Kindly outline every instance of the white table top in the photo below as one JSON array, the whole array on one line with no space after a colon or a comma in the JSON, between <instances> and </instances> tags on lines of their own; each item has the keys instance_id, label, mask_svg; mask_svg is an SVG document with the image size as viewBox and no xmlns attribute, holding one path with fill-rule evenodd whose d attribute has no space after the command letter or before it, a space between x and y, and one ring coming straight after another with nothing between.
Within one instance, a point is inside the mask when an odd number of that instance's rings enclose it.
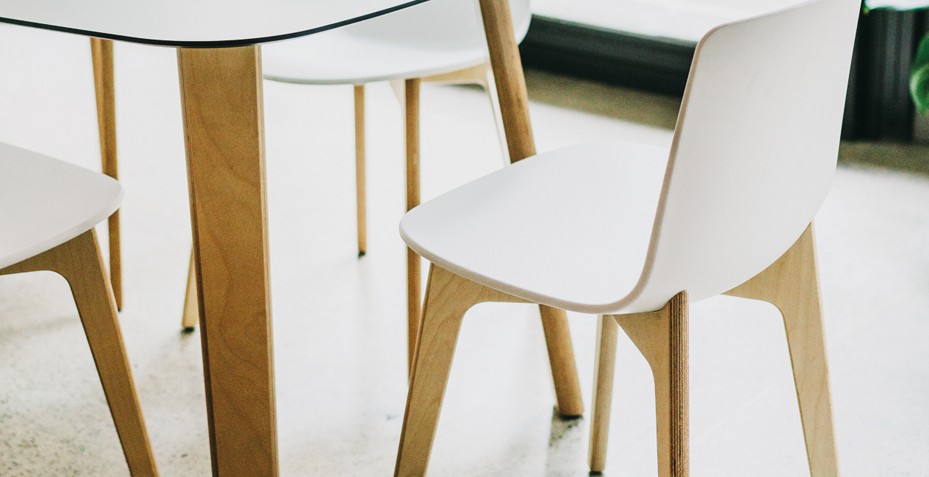
<instances>
[{"instance_id":1,"label":"white table top","mask_svg":"<svg viewBox=\"0 0 929 477\"><path fill-rule=\"evenodd\" d=\"M427 0L0 0L0 22L16 24L103 38L167 46L200 47L226 47L248 45L302 36L342 26L420 3Z\"/></svg>"}]
</instances>

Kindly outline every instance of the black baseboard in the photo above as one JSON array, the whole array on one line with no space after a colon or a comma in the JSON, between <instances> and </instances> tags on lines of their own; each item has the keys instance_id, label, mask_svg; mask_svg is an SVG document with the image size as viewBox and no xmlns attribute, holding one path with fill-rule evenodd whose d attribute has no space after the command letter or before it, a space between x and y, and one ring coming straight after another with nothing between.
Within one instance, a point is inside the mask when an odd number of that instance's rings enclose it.
<instances>
[{"instance_id":1,"label":"black baseboard","mask_svg":"<svg viewBox=\"0 0 929 477\"><path fill-rule=\"evenodd\" d=\"M696 43L664 38L654 38L630 33L613 31L536 15L533 19L529 33L520 47L523 63L527 66L589 79L671 95L681 95L684 89Z\"/></svg>"},{"instance_id":2,"label":"black baseboard","mask_svg":"<svg viewBox=\"0 0 929 477\"><path fill-rule=\"evenodd\" d=\"M682 96L696 44L676 39L651 37L599 28L536 15L526 38L520 48L525 66L675 96ZM929 28L926 12L876 10L861 16L847 99L843 139L908 141L913 138L913 109L908 90L909 71L918 41Z\"/></svg>"}]
</instances>

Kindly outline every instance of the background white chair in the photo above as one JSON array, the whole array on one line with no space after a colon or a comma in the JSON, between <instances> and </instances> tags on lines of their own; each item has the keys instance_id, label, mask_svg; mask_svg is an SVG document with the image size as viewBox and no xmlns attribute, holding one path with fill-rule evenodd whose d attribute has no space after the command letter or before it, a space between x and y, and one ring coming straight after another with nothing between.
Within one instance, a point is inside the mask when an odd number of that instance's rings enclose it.
<instances>
[{"instance_id":1,"label":"background white chair","mask_svg":"<svg viewBox=\"0 0 929 477\"><path fill-rule=\"evenodd\" d=\"M406 153L406 210L419 204L419 100L421 83L477 84L483 87L491 102L502 145L504 140L499 107L478 5L472 0L431 0L420 5L349 26L291 41L279 42L265 46L261 52L265 79L298 84L339 84L354 85L355 116L357 237L359 256L366 254L365 133L364 84L389 80L402 104L405 115ZM417 321L420 317L420 258L408 250L407 264L409 340L408 352L411 359ZM531 17L529 0L509 0L516 41L521 41L527 33ZM196 324L195 306L187 306L183 327L188 328ZM507 147L501 147L504 161L508 163ZM195 293L188 293L188 297L195 298Z\"/></svg>"},{"instance_id":2,"label":"background white chair","mask_svg":"<svg viewBox=\"0 0 929 477\"><path fill-rule=\"evenodd\" d=\"M35 153L0 143L0 275L46 270L58 273L68 281L82 322L130 471L135 476L154 476L157 471L119 328L115 301L97 244L93 227L116 210L122 198L122 189L116 181L69 164Z\"/></svg>"},{"instance_id":3,"label":"background white chair","mask_svg":"<svg viewBox=\"0 0 929 477\"><path fill-rule=\"evenodd\" d=\"M688 303L724 293L772 302L781 310L785 323L812 476L836 476L837 469L811 221L828 191L834 173L859 2L852 0L819 0L790 9L718 27L705 35L698 45L670 151L631 143L578 146L534 156L437 198L407 213L400 226L407 245L432 263L395 472L399 476L424 475L460 326L467 309L480 302L529 302L602 316L592 429L591 470L603 470L616 322L624 329L651 365L655 380L659 476L688 476Z\"/></svg>"}]
</instances>

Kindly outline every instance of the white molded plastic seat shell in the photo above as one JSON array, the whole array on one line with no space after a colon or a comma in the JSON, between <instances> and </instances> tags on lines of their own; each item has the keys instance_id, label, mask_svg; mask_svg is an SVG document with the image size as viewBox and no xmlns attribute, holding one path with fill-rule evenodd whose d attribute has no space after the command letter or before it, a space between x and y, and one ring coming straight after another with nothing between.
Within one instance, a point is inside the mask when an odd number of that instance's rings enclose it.
<instances>
[{"instance_id":1,"label":"white molded plastic seat shell","mask_svg":"<svg viewBox=\"0 0 929 477\"><path fill-rule=\"evenodd\" d=\"M613 151L604 147L576 148L538 156L474 182L411 211L401 222L401 233L411 248L436 264L465 277L519 297L573 311L596 313L633 313L659 309L682 290L692 302L728 291L759 273L783 254L803 233L828 192L836 164L846 88L860 3L855 0L820 0L715 28L699 41L669 154L662 157L663 179L635 161L655 162L653 152L612 162ZM529 265L526 257L534 257L538 265ZM604 188L612 191L589 191L585 188ZM491 212L491 204L506 213ZM518 238L517 244L499 243Z\"/></svg>"},{"instance_id":2,"label":"white molded plastic seat shell","mask_svg":"<svg viewBox=\"0 0 929 477\"><path fill-rule=\"evenodd\" d=\"M362 22L303 38L265 45L262 52L263 74L266 79L301 84L360 84L385 80L423 77L454 71L479 64L489 60L479 7L477 0L430 0L428 2ZM529 0L509 0L517 43L523 39L528 30L531 17Z\"/></svg>"},{"instance_id":3,"label":"white molded plastic seat shell","mask_svg":"<svg viewBox=\"0 0 929 477\"><path fill-rule=\"evenodd\" d=\"M668 155L668 149L632 143L604 143L569 147L538 155L514 164L438 197L412 210L401 221L401 234L411 249L431 262L458 274L521 297L561 308L595 313L617 300L617 289L632 289L643 267Z\"/></svg>"},{"instance_id":4,"label":"white molded plastic seat shell","mask_svg":"<svg viewBox=\"0 0 929 477\"><path fill-rule=\"evenodd\" d=\"M112 214L120 205L123 193L122 188L118 182L108 177L44 155L6 144L0 142L0 269L9 266L53 248L89 230Z\"/></svg>"}]
</instances>

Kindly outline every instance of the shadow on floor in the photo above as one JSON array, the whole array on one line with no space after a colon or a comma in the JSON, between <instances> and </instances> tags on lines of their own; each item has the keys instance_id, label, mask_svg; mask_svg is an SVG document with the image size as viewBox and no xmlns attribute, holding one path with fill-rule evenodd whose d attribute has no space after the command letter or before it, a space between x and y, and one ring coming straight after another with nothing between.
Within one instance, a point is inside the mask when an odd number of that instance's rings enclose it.
<instances>
[{"instance_id":1,"label":"shadow on floor","mask_svg":"<svg viewBox=\"0 0 929 477\"><path fill-rule=\"evenodd\" d=\"M929 177L929 146L921 144L910 144L863 142L843 142L840 147L839 160L841 164L858 165L868 165L917 174Z\"/></svg>"},{"instance_id":2,"label":"shadow on floor","mask_svg":"<svg viewBox=\"0 0 929 477\"><path fill-rule=\"evenodd\" d=\"M645 92L567 76L558 75L538 70L527 69L525 73L530 100L556 106L666 129L674 129L681 100L675 97Z\"/></svg>"}]
</instances>

